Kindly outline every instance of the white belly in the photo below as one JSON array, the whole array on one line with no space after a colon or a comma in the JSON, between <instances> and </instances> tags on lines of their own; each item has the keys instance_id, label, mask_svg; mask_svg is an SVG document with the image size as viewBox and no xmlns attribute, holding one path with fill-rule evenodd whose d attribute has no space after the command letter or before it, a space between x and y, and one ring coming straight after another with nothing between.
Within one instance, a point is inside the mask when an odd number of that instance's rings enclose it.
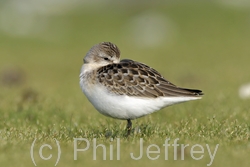
<instances>
[{"instance_id":1,"label":"white belly","mask_svg":"<svg viewBox=\"0 0 250 167\"><path fill-rule=\"evenodd\" d=\"M125 95L116 95L109 92L103 85L99 84L92 84L88 79L90 78L83 77L87 75L85 75L91 68L87 65L83 65L81 70L80 79L80 85L83 92L96 109L101 113L105 115L113 118L122 119L135 119L141 117L159 110L167 106L187 101L193 100L200 99L200 97L165 97L151 98L133 97Z\"/></svg>"}]
</instances>

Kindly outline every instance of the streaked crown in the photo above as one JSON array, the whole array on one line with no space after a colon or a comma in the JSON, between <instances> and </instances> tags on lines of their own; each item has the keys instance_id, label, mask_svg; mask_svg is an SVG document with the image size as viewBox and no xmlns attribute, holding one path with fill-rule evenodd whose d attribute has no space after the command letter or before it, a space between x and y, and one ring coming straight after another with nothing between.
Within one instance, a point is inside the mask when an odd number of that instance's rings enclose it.
<instances>
[{"instance_id":1,"label":"streaked crown","mask_svg":"<svg viewBox=\"0 0 250 167\"><path fill-rule=\"evenodd\" d=\"M115 63L119 63L120 59L120 51L118 47L114 44L110 42L103 42L94 46L89 50L84 59L84 63L87 63L98 64L102 66Z\"/></svg>"}]
</instances>

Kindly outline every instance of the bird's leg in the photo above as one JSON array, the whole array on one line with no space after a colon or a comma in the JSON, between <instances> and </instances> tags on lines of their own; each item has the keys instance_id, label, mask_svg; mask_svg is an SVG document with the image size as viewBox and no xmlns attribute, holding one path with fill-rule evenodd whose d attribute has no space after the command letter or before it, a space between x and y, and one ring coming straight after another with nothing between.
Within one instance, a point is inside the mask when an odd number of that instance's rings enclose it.
<instances>
[{"instance_id":1,"label":"bird's leg","mask_svg":"<svg viewBox=\"0 0 250 167\"><path fill-rule=\"evenodd\" d=\"M132 128L132 123L130 119L128 119L127 122L127 136L129 136Z\"/></svg>"}]
</instances>

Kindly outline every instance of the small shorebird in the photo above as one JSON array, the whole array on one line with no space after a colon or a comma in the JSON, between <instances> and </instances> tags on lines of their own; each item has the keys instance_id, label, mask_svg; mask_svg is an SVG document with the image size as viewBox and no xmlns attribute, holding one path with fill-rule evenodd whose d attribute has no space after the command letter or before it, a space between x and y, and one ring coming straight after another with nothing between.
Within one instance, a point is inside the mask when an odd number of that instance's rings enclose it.
<instances>
[{"instance_id":1,"label":"small shorebird","mask_svg":"<svg viewBox=\"0 0 250 167\"><path fill-rule=\"evenodd\" d=\"M88 99L99 112L107 116L118 119L127 120L127 126L128 134L129 136L132 126L132 120L152 113L163 108L174 104L192 100L200 99L203 94L201 90L181 88L176 86L167 80L158 72L154 69L142 63L127 59L121 60L120 62L120 51L117 46L109 42L103 42L92 47L88 52L84 58L84 63L81 69L80 76L80 87Z\"/></svg>"}]
</instances>

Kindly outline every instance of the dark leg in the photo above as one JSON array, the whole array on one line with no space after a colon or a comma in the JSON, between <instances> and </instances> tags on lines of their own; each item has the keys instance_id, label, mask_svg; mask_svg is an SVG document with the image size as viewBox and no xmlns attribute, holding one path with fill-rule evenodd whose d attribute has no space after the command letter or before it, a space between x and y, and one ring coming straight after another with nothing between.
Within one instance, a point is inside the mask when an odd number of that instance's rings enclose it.
<instances>
[{"instance_id":1,"label":"dark leg","mask_svg":"<svg viewBox=\"0 0 250 167\"><path fill-rule=\"evenodd\" d=\"M127 122L127 136L129 136L132 128L132 123L130 119L128 119Z\"/></svg>"}]
</instances>

